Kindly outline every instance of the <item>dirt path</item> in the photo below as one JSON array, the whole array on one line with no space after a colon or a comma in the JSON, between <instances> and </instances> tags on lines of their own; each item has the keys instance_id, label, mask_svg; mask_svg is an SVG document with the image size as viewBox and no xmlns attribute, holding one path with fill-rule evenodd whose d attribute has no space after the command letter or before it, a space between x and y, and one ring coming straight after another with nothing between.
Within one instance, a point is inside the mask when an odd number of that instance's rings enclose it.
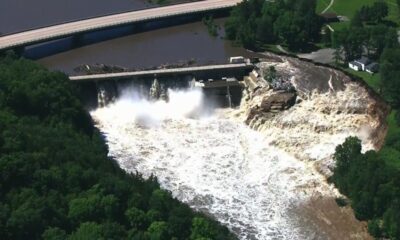
<instances>
[{"instance_id":1,"label":"dirt path","mask_svg":"<svg viewBox=\"0 0 400 240\"><path fill-rule=\"evenodd\" d=\"M334 0L331 0L329 4L321 13L322 14L328 11L334 3Z\"/></svg>"}]
</instances>

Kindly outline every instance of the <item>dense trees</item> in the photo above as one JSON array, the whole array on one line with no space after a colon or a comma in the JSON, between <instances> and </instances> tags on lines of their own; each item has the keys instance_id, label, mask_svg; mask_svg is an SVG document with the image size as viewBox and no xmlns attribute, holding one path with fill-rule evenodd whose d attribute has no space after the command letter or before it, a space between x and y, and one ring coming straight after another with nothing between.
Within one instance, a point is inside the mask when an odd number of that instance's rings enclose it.
<instances>
[{"instance_id":1,"label":"dense trees","mask_svg":"<svg viewBox=\"0 0 400 240\"><path fill-rule=\"evenodd\" d=\"M362 6L360 10L356 11L352 19L348 28L345 28L335 31L333 35L332 45L336 50L336 55L339 56L343 55L345 57L341 61L346 62L351 61L363 55L365 55L378 61L385 48L395 48L399 47L397 32L395 28L383 24L382 21L388 14L388 7L386 2L378 0L372 6Z\"/></svg>"},{"instance_id":2,"label":"dense trees","mask_svg":"<svg viewBox=\"0 0 400 240\"><path fill-rule=\"evenodd\" d=\"M397 5L399 13L400 13L400 0L396 0Z\"/></svg>"},{"instance_id":3,"label":"dense trees","mask_svg":"<svg viewBox=\"0 0 400 240\"><path fill-rule=\"evenodd\" d=\"M353 19L350 28L346 28L336 31L333 36L333 40L332 45L337 49L335 50L343 53L344 58L341 60L344 62L348 62L360 57L360 56L365 55L373 59L379 59L385 48L396 48L399 46L396 29L381 24L372 26L364 27L358 27L359 23Z\"/></svg>"},{"instance_id":4,"label":"dense trees","mask_svg":"<svg viewBox=\"0 0 400 240\"><path fill-rule=\"evenodd\" d=\"M400 62L399 63L400 55L400 48L386 48L381 57L381 65L380 69L381 71L381 75L382 89L386 99L390 102L393 107L397 109L400 109Z\"/></svg>"},{"instance_id":5,"label":"dense trees","mask_svg":"<svg viewBox=\"0 0 400 240\"><path fill-rule=\"evenodd\" d=\"M143 239L233 239L232 235L227 230L208 218L192 211L189 207L178 202L168 192L161 190L155 178L144 180L139 176L124 173L113 160L107 158L107 148L101 136L93 127L90 117L81 104L80 100L76 97L79 90L70 84L67 77L60 73L50 72L32 62L10 56L0 57L0 239Z\"/></svg>"},{"instance_id":6,"label":"dense trees","mask_svg":"<svg viewBox=\"0 0 400 240\"><path fill-rule=\"evenodd\" d=\"M241 3L233 9L229 18L226 23L225 28L227 38L238 42L249 48L256 48L262 46L263 44L280 43L286 44L290 50L303 50L307 48L309 43L318 40L322 22L319 16L315 15L316 4L316 0L290 0L286 1L282 0L273 1L255 0L248 0Z\"/></svg>"},{"instance_id":7,"label":"dense trees","mask_svg":"<svg viewBox=\"0 0 400 240\"><path fill-rule=\"evenodd\" d=\"M388 15L389 9L387 4L385 1L379 0L381 1L377 1L371 6L362 6L358 13L363 21L368 21L379 22Z\"/></svg>"},{"instance_id":8,"label":"dense trees","mask_svg":"<svg viewBox=\"0 0 400 240\"><path fill-rule=\"evenodd\" d=\"M380 152L369 151L364 154L361 153L361 142L356 138L350 137L341 145L337 147L334 157L336 161L336 167L334 170L334 174L331 179L342 193L348 196L351 200L351 204L358 219L369 221L368 227L371 234L377 237L384 237L392 239L400 239L400 171L386 165L385 155ZM400 150L400 138L397 138L392 146ZM392 157L400 158L400 154Z\"/></svg>"}]
</instances>

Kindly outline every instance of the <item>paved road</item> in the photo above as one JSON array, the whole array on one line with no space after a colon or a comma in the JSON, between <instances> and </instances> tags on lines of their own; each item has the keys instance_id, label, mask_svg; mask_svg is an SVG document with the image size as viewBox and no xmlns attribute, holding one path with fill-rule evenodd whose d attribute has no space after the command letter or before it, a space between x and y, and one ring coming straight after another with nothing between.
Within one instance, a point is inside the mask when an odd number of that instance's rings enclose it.
<instances>
[{"instance_id":1,"label":"paved road","mask_svg":"<svg viewBox=\"0 0 400 240\"><path fill-rule=\"evenodd\" d=\"M180 15L197 12L202 12L210 10L220 9L232 7L243 0L206 0L195 2L168 6L148 9L117 14L100 17L67 23L52 26L28 31L0 37L0 50L25 45L72 35L78 33L116 26L123 24L134 23L140 21L160 18L164 17Z\"/></svg>"},{"instance_id":2,"label":"paved road","mask_svg":"<svg viewBox=\"0 0 400 240\"><path fill-rule=\"evenodd\" d=\"M204 66L186 67L182 68L164 69L149 70L129 72L112 73L100 74L87 75L77 76L71 76L68 78L72 81L86 81L101 80L105 80L119 78L124 78L144 76L149 76L167 74L194 72L214 70L233 69L249 69L254 66L250 64L243 63L241 64L224 64Z\"/></svg>"},{"instance_id":3,"label":"paved road","mask_svg":"<svg viewBox=\"0 0 400 240\"><path fill-rule=\"evenodd\" d=\"M334 0L331 0L329 4L321 13L322 14L328 11L334 3Z\"/></svg>"}]
</instances>

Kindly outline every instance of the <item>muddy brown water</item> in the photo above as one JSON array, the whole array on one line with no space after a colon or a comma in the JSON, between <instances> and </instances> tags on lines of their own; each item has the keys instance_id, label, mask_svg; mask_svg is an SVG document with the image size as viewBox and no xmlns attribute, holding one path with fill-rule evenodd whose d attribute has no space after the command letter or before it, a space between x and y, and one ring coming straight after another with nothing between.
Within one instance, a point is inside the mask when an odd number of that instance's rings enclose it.
<instances>
[{"instance_id":1,"label":"muddy brown water","mask_svg":"<svg viewBox=\"0 0 400 240\"><path fill-rule=\"evenodd\" d=\"M224 63L232 56L247 56L245 57L257 56L257 54L248 51L241 47L234 46L231 42L223 39L223 24L225 19L219 19L215 21L220 27L218 36L214 37L209 34L206 26L200 22L186 24L145 32L135 34L86 46L40 59L38 62L52 69L61 70L69 74L75 74L74 68L83 64L94 64L98 63L119 66L127 68L145 68L167 64L183 62L193 59L197 64Z\"/></svg>"}]
</instances>

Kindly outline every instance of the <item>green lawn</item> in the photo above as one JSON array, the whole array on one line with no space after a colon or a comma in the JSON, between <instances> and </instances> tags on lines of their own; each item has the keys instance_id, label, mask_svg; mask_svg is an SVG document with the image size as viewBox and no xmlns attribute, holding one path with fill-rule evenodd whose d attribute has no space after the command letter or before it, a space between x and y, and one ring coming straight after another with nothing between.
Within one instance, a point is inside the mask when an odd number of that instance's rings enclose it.
<instances>
[{"instance_id":1,"label":"green lawn","mask_svg":"<svg viewBox=\"0 0 400 240\"><path fill-rule=\"evenodd\" d=\"M320 13L329 5L330 1L331 0L318 0L317 3L317 13ZM329 10L328 11L329 13Z\"/></svg>"},{"instance_id":2,"label":"green lawn","mask_svg":"<svg viewBox=\"0 0 400 240\"><path fill-rule=\"evenodd\" d=\"M380 152L383 157L383 158L389 166L392 166L397 168L400 169L400 162L399 155L400 157L400 152L395 146L391 148L390 144L386 144L381 150ZM386 141L390 141L392 139L398 139L398 137L400 133L400 129L399 125L397 125L395 118L396 111L393 110L389 116L388 115L387 121L389 126L388 131L386 138Z\"/></svg>"},{"instance_id":3,"label":"green lawn","mask_svg":"<svg viewBox=\"0 0 400 240\"><path fill-rule=\"evenodd\" d=\"M333 5L327 12L333 12L339 15L347 16L351 19L356 11L360 9L364 5L371 5L377 0L333 0L335 1ZM389 9L389 16L385 19L395 22L400 28L400 16L398 8L395 0L384 0L388 3ZM317 0L317 12L319 13L328 6L331 0ZM347 25L349 23L334 23L330 25L335 29L339 29Z\"/></svg>"},{"instance_id":4,"label":"green lawn","mask_svg":"<svg viewBox=\"0 0 400 240\"><path fill-rule=\"evenodd\" d=\"M397 139L400 134L400 127L397 123L395 118L396 112L394 109L387 118L388 128L387 136L385 140L386 142L380 151L380 154L386 163L390 166L400 169L400 151L393 145L392 140ZM354 13L364 5L368 5L372 4L377 0L336 0L332 6L327 12L333 12L339 15L346 16L350 19L354 16ZM366 72L361 72L355 71L346 67L343 70L352 74L360 77L372 88L379 94L379 87L380 77L379 73L372 75ZM384 0L388 3L389 9L389 13L386 19L397 24L397 28L400 29L400 15L396 0ZM330 4L330 0L317 0L317 12L320 13ZM345 27L349 26L349 22L340 22L336 23L331 23L330 25L334 30L339 30Z\"/></svg>"},{"instance_id":5,"label":"green lawn","mask_svg":"<svg viewBox=\"0 0 400 240\"><path fill-rule=\"evenodd\" d=\"M379 93L379 85L380 77L379 73L373 74L373 75L366 72L359 71L355 71L351 69L348 68L344 69L344 70L352 74L360 77L371 87L378 93Z\"/></svg>"}]
</instances>

